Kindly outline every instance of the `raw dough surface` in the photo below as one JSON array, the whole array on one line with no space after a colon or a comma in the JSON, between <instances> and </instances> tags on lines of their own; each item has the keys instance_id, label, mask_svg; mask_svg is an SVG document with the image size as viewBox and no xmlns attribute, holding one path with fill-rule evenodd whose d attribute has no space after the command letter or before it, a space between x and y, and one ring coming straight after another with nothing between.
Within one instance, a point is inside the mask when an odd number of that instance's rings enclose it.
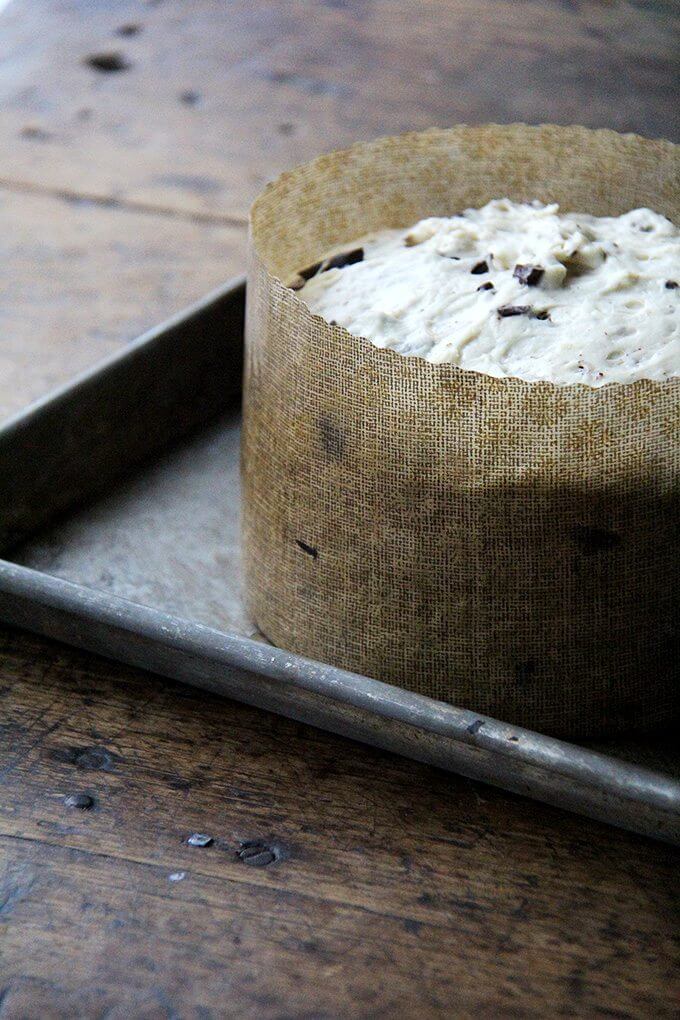
<instances>
[{"instance_id":1,"label":"raw dough surface","mask_svg":"<svg viewBox=\"0 0 680 1020\"><path fill-rule=\"evenodd\" d=\"M405 230L386 230L360 239L342 249L352 255L344 265L342 256L303 273L293 284L312 311L383 348L500 377L511 376L566 385L579 382L592 386L644 378L660 380L680 374L680 335L678 327L680 292L680 231L666 218L644 207L617 217L600 218L580 213L561 213L557 204L517 203L502 198L449 218L427 218Z\"/></svg>"}]
</instances>

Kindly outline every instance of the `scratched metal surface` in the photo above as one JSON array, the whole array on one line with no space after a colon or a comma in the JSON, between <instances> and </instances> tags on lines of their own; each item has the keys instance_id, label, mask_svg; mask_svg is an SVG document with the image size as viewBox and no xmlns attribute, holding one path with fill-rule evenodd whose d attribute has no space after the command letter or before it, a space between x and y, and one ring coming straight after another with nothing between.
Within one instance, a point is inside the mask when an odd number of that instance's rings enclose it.
<instances>
[{"instance_id":1,"label":"scratched metal surface","mask_svg":"<svg viewBox=\"0 0 680 1020\"><path fill-rule=\"evenodd\" d=\"M239 549L239 411L233 410L192 436L177 443L171 450L118 484L112 491L48 528L13 551L12 561L204 624L250 637L259 637L244 608ZM674 776L680 776L680 752L672 732L588 743L590 747Z\"/></svg>"},{"instance_id":2,"label":"scratched metal surface","mask_svg":"<svg viewBox=\"0 0 680 1020\"><path fill-rule=\"evenodd\" d=\"M11 557L15 562L220 629L252 637L256 633L243 608L239 550L239 413L233 410L195 436L184 440L152 464L120 483L113 491L15 549Z\"/></svg>"}]
</instances>

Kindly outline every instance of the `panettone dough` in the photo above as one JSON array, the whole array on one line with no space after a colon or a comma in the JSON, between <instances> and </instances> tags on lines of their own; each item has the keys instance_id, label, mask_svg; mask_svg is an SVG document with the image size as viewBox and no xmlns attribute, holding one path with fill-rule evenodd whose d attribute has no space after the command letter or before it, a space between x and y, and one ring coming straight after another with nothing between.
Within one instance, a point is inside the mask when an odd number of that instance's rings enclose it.
<instances>
[{"instance_id":1,"label":"panettone dough","mask_svg":"<svg viewBox=\"0 0 680 1020\"><path fill-rule=\"evenodd\" d=\"M642 379L662 380L680 374L680 333L678 327L680 267L680 231L667 218L643 207L616 217L596 217L583 213L561 213L557 204L522 203L501 199L448 218L427 218L404 230L386 230L361 238L335 255L307 269L291 283L312 311L383 348L496 376L594 386Z\"/></svg>"}]
</instances>

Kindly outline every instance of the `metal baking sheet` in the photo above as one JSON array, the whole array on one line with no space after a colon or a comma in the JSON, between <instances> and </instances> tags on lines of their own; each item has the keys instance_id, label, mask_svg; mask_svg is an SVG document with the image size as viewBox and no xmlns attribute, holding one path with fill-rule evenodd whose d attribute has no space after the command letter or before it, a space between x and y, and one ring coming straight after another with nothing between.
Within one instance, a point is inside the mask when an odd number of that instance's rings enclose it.
<instances>
[{"instance_id":1,"label":"metal baking sheet","mask_svg":"<svg viewBox=\"0 0 680 1020\"><path fill-rule=\"evenodd\" d=\"M672 734L656 733L593 748L577 746L476 714L473 706L458 708L271 647L257 633L243 607L239 549L239 420L244 288L242 280L231 283L0 428L0 547L7 559L0 561L0 620L477 779L658 838L680 843L679 759Z\"/></svg>"}]
</instances>

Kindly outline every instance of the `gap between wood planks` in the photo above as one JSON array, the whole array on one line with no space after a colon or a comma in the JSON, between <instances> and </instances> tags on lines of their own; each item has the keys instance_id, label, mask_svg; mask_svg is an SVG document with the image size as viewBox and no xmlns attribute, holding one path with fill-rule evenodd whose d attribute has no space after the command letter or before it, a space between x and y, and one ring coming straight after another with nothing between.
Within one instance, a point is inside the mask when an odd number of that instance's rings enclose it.
<instances>
[{"instance_id":1,"label":"gap between wood planks","mask_svg":"<svg viewBox=\"0 0 680 1020\"><path fill-rule=\"evenodd\" d=\"M64 188L54 187L0 177L0 189L12 192L54 198L73 203L87 203L109 209L160 216L194 223L243 228L247 227L247 218L222 214L182 210L173 207L119 198L112 196L71 190Z\"/></svg>"}]
</instances>

